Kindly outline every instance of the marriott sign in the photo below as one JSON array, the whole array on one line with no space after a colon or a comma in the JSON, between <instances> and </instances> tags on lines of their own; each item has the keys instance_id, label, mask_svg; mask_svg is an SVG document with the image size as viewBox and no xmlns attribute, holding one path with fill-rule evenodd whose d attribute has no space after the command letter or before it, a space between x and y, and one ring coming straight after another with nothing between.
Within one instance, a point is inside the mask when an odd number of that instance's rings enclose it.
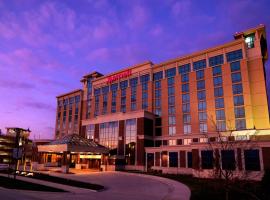
<instances>
[{"instance_id":1,"label":"marriott sign","mask_svg":"<svg viewBox=\"0 0 270 200\"><path fill-rule=\"evenodd\" d=\"M121 78L126 78L130 76L131 76L132 72L131 74L131 69L129 69L127 70L122 72L108 77L107 80L107 84L110 84L114 82L115 81L123 79Z\"/></svg>"}]
</instances>

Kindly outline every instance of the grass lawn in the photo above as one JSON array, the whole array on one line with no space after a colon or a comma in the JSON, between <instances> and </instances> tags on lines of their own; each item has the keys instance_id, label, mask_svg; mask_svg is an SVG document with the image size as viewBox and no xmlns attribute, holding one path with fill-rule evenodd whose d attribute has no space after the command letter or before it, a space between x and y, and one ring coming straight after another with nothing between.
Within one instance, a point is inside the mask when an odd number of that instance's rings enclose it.
<instances>
[{"instance_id":1,"label":"grass lawn","mask_svg":"<svg viewBox=\"0 0 270 200\"><path fill-rule=\"evenodd\" d=\"M20 180L16 179L17 180L14 180L12 175L10 178L1 176L0 176L0 187L2 187L10 189L27 190L38 191L55 192L67 192L64 190L60 189L51 187L38 184L33 183Z\"/></svg>"},{"instance_id":2,"label":"grass lawn","mask_svg":"<svg viewBox=\"0 0 270 200\"><path fill-rule=\"evenodd\" d=\"M180 182L186 185L190 188L191 192L191 200L225 200L224 181L219 179L213 179L195 178L190 175L171 174L151 173L143 173L150 175L158 176L175 180ZM233 183L230 187L229 200L269 200L270 196L267 196L266 191L262 189L260 182L254 181L238 181ZM143 172L131 171L126 172L139 173Z\"/></svg>"}]
</instances>

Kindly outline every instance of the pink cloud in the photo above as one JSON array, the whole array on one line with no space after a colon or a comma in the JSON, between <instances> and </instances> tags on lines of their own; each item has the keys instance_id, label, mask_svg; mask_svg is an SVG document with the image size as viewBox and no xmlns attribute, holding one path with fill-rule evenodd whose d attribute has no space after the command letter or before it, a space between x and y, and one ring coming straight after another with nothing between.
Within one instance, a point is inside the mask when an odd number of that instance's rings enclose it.
<instances>
[{"instance_id":1,"label":"pink cloud","mask_svg":"<svg viewBox=\"0 0 270 200\"><path fill-rule=\"evenodd\" d=\"M93 61L103 60L107 60L110 56L110 54L108 48L98 48L100 49L96 49L92 51L88 54L87 59Z\"/></svg>"},{"instance_id":2,"label":"pink cloud","mask_svg":"<svg viewBox=\"0 0 270 200\"><path fill-rule=\"evenodd\" d=\"M137 30L143 27L147 22L149 18L149 11L146 10L146 8L138 5L136 6L134 6L131 11L131 15L127 23L128 27L130 27L132 29L137 29Z\"/></svg>"}]
</instances>

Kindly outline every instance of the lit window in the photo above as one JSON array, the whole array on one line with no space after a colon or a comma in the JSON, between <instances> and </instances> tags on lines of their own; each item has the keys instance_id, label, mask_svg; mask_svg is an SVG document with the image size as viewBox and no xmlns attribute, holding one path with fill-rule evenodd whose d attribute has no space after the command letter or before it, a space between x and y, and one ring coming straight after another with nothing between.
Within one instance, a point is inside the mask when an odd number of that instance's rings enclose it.
<instances>
[{"instance_id":1,"label":"lit window","mask_svg":"<svg viewBox=\"0 0 270 200\"><path fill-rule=\"evenodd\" d=\"M184 124L184 134L188 134L191 133L191 125L190 124ZM186 139L184 139L184 142ZM191 139L190 139L191 140ZM191 142L191 141L190 141Z\"/></svg>"},{"instance_id":2,"label":"lit window","mask_svg":"<svg viewBox=\"0 0 270 200\"><path fill-rule=\"evenodd\" d=\"M245 37L245 42L248 48L254 48L254 44L255 36L254 34L251 34Z\"/></svg>"}]
</instances>

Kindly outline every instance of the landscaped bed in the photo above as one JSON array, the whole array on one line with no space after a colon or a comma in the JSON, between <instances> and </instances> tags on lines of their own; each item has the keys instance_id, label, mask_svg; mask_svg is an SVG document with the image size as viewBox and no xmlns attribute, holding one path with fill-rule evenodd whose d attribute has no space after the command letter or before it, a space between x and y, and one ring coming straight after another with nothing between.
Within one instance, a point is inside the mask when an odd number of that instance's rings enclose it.
<instances>
[{"instance_id":1,"label":"landscaped bed","mask_svg":"<svg viewBox=\"0 0 270 200\"><path fill-rule=\"evenodd\" d=\"M16 179L14 180L12 175L9 179L9 177L0 176L0 187L2 187L10 189L27 190L38 191L55 192L67 192L64 190L60 189L51 187L38 184L24 181Z\"/></svg>"},{"instance_id":2,"label":"landscaped bed","mask_svg":"<svg viewBox=\"0 0 270 200\"><path fill-rule=\"evenodd\" d=\"M81 188L94 190L96 191L100 191L104 189L104 186L101 185L84 182L74 180L60 177L52 176L51 176L47 174L33 172L33 176L29 176L27 177L41 180L56 183L70 186L77 187Z\"/></svg>"}]
</instances>

